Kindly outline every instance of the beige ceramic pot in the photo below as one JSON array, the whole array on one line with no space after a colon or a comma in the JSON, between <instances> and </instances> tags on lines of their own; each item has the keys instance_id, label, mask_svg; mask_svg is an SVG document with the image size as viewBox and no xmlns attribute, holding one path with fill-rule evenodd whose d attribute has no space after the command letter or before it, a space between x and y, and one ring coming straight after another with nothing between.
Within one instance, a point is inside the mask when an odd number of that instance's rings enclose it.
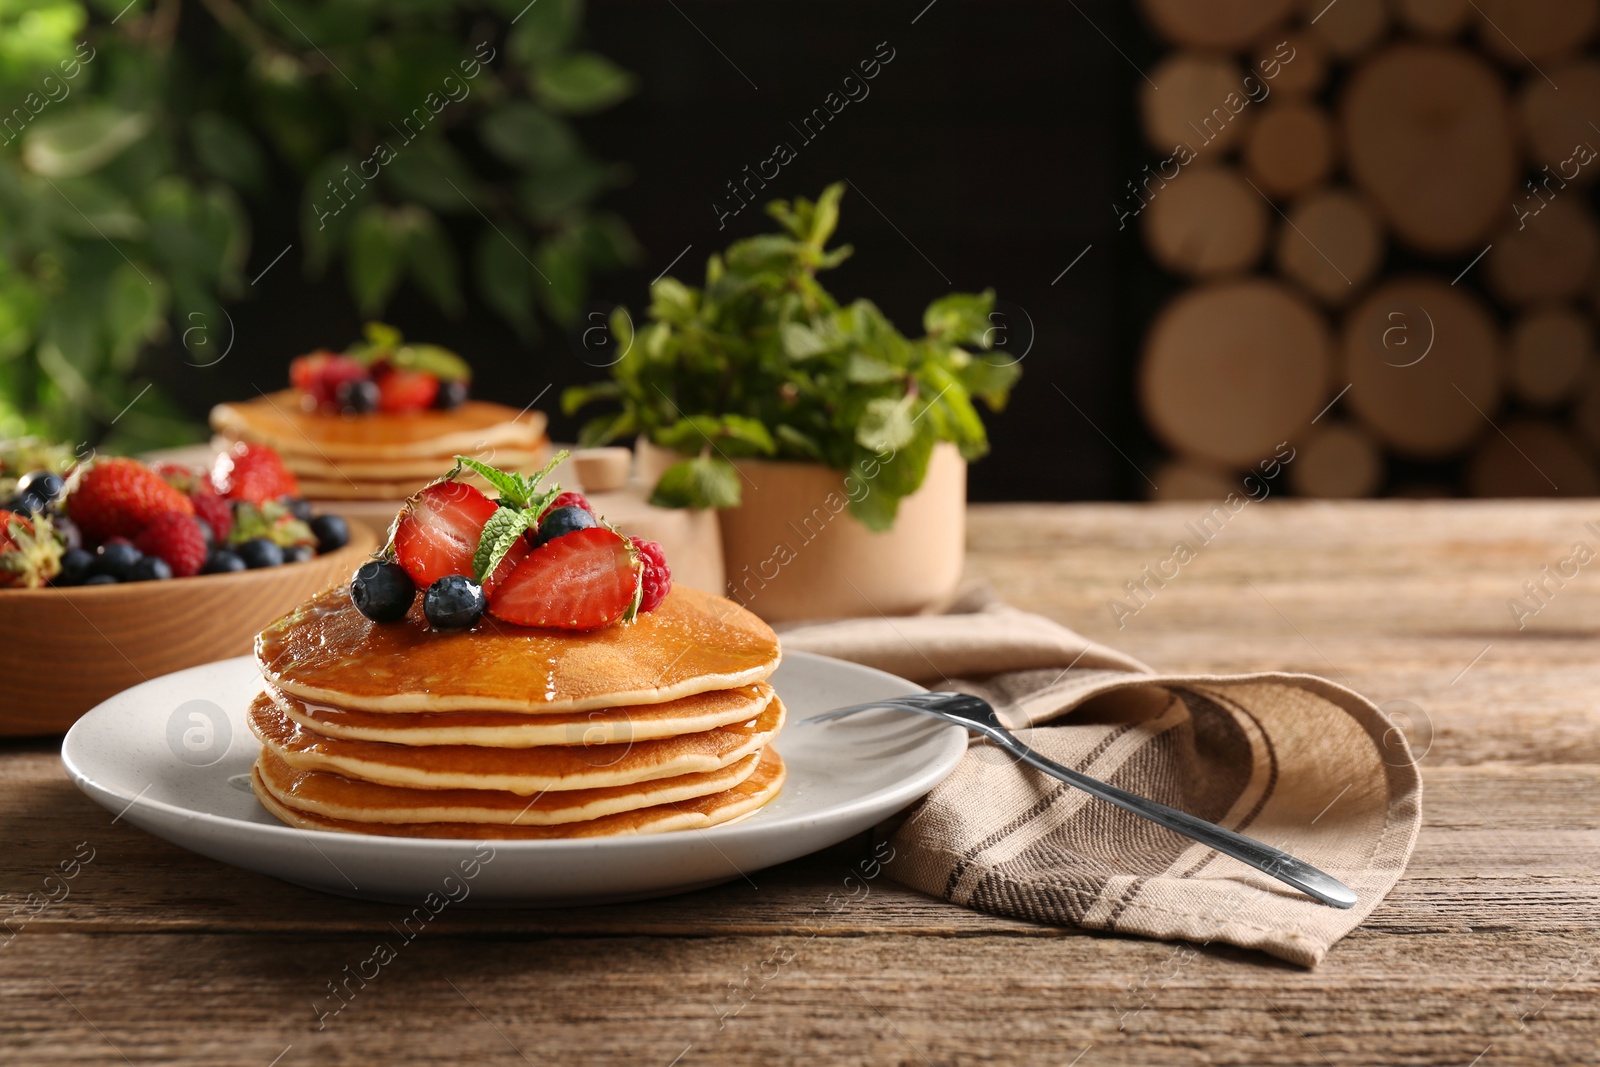
<instances>
[{"instance_id":1,"label":"beige ceramic pot","mask_svg":"<svg viewBox=\"0 0 1600 1067\"><path fill-rule=\"evenodd\" d=\"M741 507L719 512L726 577L724 593L769 621L913 614L938 604L954 593L963 566L966 466L953 444L936 446L923 486L902 501L894 527L881 533L869 530L849 513L847 484L843 473L817 464L741 459L735 461L743 478ZM662 469L683 457L639 440L639 476L644 487L652 485ZM871 491L870 479L851 484L857 495Z\"/></svg>"}]
</instances>

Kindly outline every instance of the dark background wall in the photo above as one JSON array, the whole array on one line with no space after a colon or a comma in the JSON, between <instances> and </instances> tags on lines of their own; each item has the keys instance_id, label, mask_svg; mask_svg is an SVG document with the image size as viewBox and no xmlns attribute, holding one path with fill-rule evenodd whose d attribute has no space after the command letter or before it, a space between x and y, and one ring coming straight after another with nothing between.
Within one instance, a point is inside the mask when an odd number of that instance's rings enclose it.
<instances>
[{"instance_id":1,"label":"dark background wall","mask_svg":"<svg viewBox=\"0 0 1600 1067\"><path fill-rule=\"evenodd\" d=\"M973 499L1106 499L1144 496L1140 467L1156 449L1133 407L1131 381L1141 319L1165 284L1145 262L1133 227L1119 233L1111 205L1143 159L1134 131L1133 84L1153 47L1129 6L1108 0L949 0L867 3L851 0L592 0L586 42L640 76L640 93L614 111L580 122L579 129L600 157L627 162L633 179L604 200L630 222L647 253L637 268L597 280L594 306L644 306L649 282L681 254L671 273L698 282L707 254L733 239L769 228L766 217L750 207L719 229L713 201L728 202L725 186L786 139L799 153L767 190L767 196L815 196L830 180L849 180L839 238L856 245L856 256L828 279L837 296L873 298L906 332L920 331L921 308L945 291L996 288L1008 345L1023 356L1024 377L1007 411L989 420L994 452L971 471ZM355 338L360 325L339 278L306 282L290 203L277 216L258 217L250 277L288 244L295 246L231 311L238 343L229 358L202 375L174 360L162 383L198 416L214 401L282 385L288 356ZM552 435L570 440L579 421L558 414L560 389L603 373L579 359L584 349L553 331L529 348L480 307L446 320L415 294L402 289L386 315L409 335L447 340L473 360L480 394L518 405L534 400L553 415ZM895 52L861 101L849 104L815 140L804 144L791 128L882 43Z\"/></svg>"}]
</instances>

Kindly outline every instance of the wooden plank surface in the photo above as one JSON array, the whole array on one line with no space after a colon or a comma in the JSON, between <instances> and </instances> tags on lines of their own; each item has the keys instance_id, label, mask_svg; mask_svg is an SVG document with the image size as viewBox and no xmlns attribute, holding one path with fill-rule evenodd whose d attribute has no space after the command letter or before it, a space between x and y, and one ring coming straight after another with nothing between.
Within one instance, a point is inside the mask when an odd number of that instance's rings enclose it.
<instances>
[{"instance_id":1,"label":"wooden plank surface","mask_svg":"<svg viewBox=\"0 0 1600 1067\"><path fill-rule=\"evenodd\" d=\"M1304 669L1340 679L1408 714L1423 762L1425 827L1406 877L1367 923L1310 972L1231 948L1177 945L1036 926L956 909L878 878L865 898L837 907L843 876L872 843L866 837L723 887L655 902L556 912L446 910L373 979L336 1000L327 989L369 956L403 909L322 896L196 857L118 822L68 785L50 743L0 745L0 915L34 892L63 860L95 850L63 897L0 935L0 1062L33 1063L603 1063L1074 1063L1284 1063L1551 1064L1595 1062L1600 1019L1600 558L1563 581L1521 631L1507 601L1584 541L1600 550L1600 503L1250 504L1120 626L1109 606L1181 539L1193 543L1203 505L974 507L968 568L1008 598L1167 669Z\"/></svg>"}]
</instances>

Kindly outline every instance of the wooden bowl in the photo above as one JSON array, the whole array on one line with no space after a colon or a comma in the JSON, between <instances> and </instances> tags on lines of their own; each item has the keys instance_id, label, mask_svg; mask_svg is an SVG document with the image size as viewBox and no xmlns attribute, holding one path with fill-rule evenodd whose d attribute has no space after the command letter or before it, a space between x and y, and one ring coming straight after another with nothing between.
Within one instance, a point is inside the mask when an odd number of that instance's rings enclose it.
<instances>
[{"instance_id":1,"label":"wooden bowl","mask_svg":"<svg viewBox=\"0 0 1600 1067\"><path fill-rule=\"evenodd\" d=\"M60 733L99 702L140 682L178 670L251 652L257 631L329 585L344 583L376 545L373 529L351 521L348 545L306 562L242 572L107 586L0 590L0 738Z\"/></svg>"}]
</instances>

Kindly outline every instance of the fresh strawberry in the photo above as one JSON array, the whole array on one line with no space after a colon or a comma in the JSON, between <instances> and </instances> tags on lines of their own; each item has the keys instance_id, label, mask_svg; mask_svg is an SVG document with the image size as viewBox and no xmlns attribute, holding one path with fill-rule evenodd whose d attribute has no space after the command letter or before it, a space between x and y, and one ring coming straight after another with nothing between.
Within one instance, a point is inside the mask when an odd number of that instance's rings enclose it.
<instances>
[{"instance_id":1,"label":"fresh strawberry","mask_svg":"<svg viewBox=\"0 0 1600 1067\"><path fill-rule=\"evenodd\" d=\"M336 353L323 349L294 358L290 365L290 382L292 387L303 394L314 395L323 369L329 360L335 357Z\"/></svg>"},{"instance_id":2,"label":"fresh strawberry","mask_svg":"<svg viewBox=\"0 0 1600 1067\"><path fill-rule=\"evenodd\" d=\"M484 525L497 509L496 503L472 486L457 481L441 481L428 486L408 501L396 524L393 540L398 560L418 588L425 589L438 579L452 574L473 575L473 560ZM512 571L530 551L530 546L519 540L483 584L485 592L489 592Z\"/></svg>"},{"instance_id":3,"label":"fresh strawberry","mask_svg":"<svg viewBox=\"0 0 1600 1067\"><path fill-rule=\"evenodd\" d=\"M14 586L37 588L44 585L60 571L62 548L52 531L48 515L41 515L31 519L0 508L0 587Z\"/></svg>"},{"instance_id":4,"label":"fresh strawberry","mask_svg":"<svg viewBox=\"0 0 1600 1067\"><path fill-rule=\"evenodd\" d=\"M439 379L429 372L396 368L392 367L376 378L379 391L379 410L386 412L398 412L429 409L432 405L439 389Z\"/></svg>"},{"instance_id":5,"label":"fresh strawberry","mask_svg":"<svg viewBox=\"0 0 1600 1067\"><path fill-rule=\"evenodd\" d=\"M175 577L188 577L199 573L205 561L208 551L205 539L193 515L177 512L170 512L157 518L136 537L133 544L144 555L158 557L167 563Z\"/></svg>"},{"instance_id":6,"label":"fresh strawberry","mask_svg":"<svg viewBox=\"0 0 1600 1067\"><path fill-rule=\"evenodd\" d=\"M630 535L629 539L635 547L643 565L641 577L642 595L639 610L644 613L655 610L670 592L672 587L671 571L666 561L662 547L655 542Z\"/></svg>"},{"instance_id":7,"label":"fresh strawberry","mask_svg":"<svg viewBox=\"0 0 1600 1067\"><path fill-rule=\"evenodd\" d=\"M230 545L237 546L254 539L264 539L283 547L316 544L316 538L308 524L300 519L281 501L274 500L256 504L245 501L237 504L232 513L233 527L227 541Z\"/></svg>"},{"instance_id":8,"label":"fresh strawberry","mask_svg":"<svg viewBox=\"0 0 1600 1067\"><path fill-rule=\"evenodd\" d=\"M212 473L213 487L218 494L230 500L243 500L255 503L300 495L297 479L286 467L277 452L267 445L238 442L227 451L218 455Z\"/></svg>"},{"instance_id":9,"label":"fresh strawberry","mask_svg":"<svg viewBox=\"0 0 1600 1067\"><path fill-rule=\"evenodd\" d=\"M563 491L540 513L540 519L554 509L565 506L575 506L580 508L592 515L596 514L593 507L587 500L582 493L575 491Z\"/></svg>"},{"instance_id":10,"label":"fresh strawberry","mask_svg":"<svg viewBox=\"0 0 1600 1067\"><path fill-rule=\"evenodd\" d=\"M209 487L209 479L205 478L199 469L184 464L168 461L159 461L149 465L150 469L187 497L194 493L196 485L205 484Z\"/></svg>"},{"instance_id":11,"label":"fresh strawberry","mask_svg":"<svg viewBox=\"0 0 1600 1067\"><path fill-rule=\"evenodd\" d=\"M299 357L291 362L290 377L292 385L317 408L337 408L339 387L348 382L369 380L369 371L361 362L346 356L324 350Z\"/></svg>"},{"instance_id":12,"label":"fresh strawberry","mask_svg":"<svg viewBox=\"0 0 1600 1067\"><path fill-rule=\"evenodd\" d=\"M75 473L66 488L68 514L79 527L85 540L94 544L118 536L132 538L157 517L168 512L193 513L193 506L187 497L142 463L127 458L110 458L94 461Z\"/></svg>"},{"instance_id":13,"label":"fresh strawberry","mask_svg":"<svg viewBox=\"0 0 1600 1067\"><path fill-rule=\"evenodd\" d=\"M532 551L490 595L489 613L504 621L523 626L579 630L596 629L622 620L632 608L639 588L640 566L628 541L604 526L581 530L559 537Z\"/></svg>"}]
</instances>

